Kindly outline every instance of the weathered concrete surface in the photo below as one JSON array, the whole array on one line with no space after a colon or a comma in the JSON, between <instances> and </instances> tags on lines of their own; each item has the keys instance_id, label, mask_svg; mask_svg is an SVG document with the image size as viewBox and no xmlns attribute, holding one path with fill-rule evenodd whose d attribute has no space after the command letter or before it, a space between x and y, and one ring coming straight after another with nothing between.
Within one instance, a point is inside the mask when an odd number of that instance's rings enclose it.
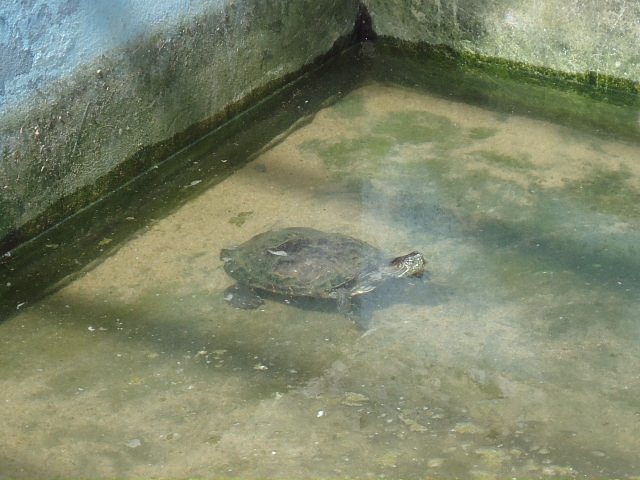
<instances>
[{"instance_id":1,"label":"weathered concrete surface","mask_svg":"<svg viewBox=\"0 0 640 480\"><path fill-rule=\"evenodd\" d=\"M7 249L70 214L124 180L154 164L163 153L170 153L190 140L187 129L225 111L228 106L251 98L258 92L266 92L323 54L353 30L358 4L353 0L281 0L268 2L176 0L123 2L85 2L81 0L11 1L1 6L0 65L0 208L0 245ZM164 150L155 148L164 141ZM192 135L203 134L195 128Z\"/></svg>"},{"instance_id":2,"label":"weathered concrete surface","mask_svg":"<svg viewBox=\"0 0 640 480\"><path fill-rule=\"evenodd\" d=\"M206 5L223 4L223 0L213 0L206 2L199 0L182 0L178 3L174 0L101 1L89 0L3 0L0 5L0 109L24 99L37 87L41 88L47 83L73 73L77 66L93 60L96 56L123 45L150 31L175 24L182 18L188 18L204 12Z\"/></svg>"},{"instance_id":3,"label":"weathered concrete surface","mask_svg":"<svg viewBox=\"0 0 640 480\"><path fill-rule=\"evenodd\" d=\"M640 81L640 4L637 0L552 0L528 1L497 0L365 0L373 20L374 28L379 35L408 41L450 45L454 48L571 73L596 72L636 82Z\"/></svg>"}]
</instances>

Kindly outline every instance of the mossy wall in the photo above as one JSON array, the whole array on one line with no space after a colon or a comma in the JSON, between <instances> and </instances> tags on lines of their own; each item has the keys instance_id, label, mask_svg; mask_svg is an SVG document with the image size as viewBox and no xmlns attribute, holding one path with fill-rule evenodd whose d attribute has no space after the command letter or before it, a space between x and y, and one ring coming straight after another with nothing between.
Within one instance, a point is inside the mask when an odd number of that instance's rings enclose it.
<instances>
[{"instance_id":1,"label":"mossy wall","mask_svg":"<svg viewBox=\"0 0 640 480\"><path fill-rule=\"evenodd\" d=\"M365 0L373 21L373 27L379 35L411 42L425 42L433 44L446 44L456 49L575 74L594 72L640 83L640 3L636 0L538 0L534 1L516 0Z\"/></svg>"},{"instance_id":2,"label":"mossy wall","mask_svg":"<svg viewBox=\"0 0 640 480\"><path fill-rule=\"evenodd\" d=\"M242 0L236 1L197 2L198 9L179 11L184 2L173 2L180 14L173 22L160 21L140 34L77 65L66 65L59 70L66 73L52 80L37 74L23 80L22 87L31 91L17 102L1 101L0 135L0 252L7 250L66 217L205 133L239 110L285 82L289 77L312 63L353 31L358 5L354 0L273 0L260 2ZM22 36L35 32L34 25L51 23L60 31L50 43L19 37L20 31L2 41L15 42L0 57L13 61L14 67L5 62L2 68L0 100L8 100L10 86L34 69L37 60L67 44L54 58L59 63L73 58L74 48L80 48L81 38L66 44L79 27L68 20L72 10L83 7L78 1L58 1L25 11L26 20L14 12L15 25L10 24L9 10L0 19L0 24L12 28L23 21ZM95 12L95 21L117 25L136 24L135 9L132 2L130 17L105 18L103 12ZM100 45L100 34L109 45L115 36L96 27L87 38ZM26 4L13 2L14 9L27 8Z\"/></svg>"}]
</instances>

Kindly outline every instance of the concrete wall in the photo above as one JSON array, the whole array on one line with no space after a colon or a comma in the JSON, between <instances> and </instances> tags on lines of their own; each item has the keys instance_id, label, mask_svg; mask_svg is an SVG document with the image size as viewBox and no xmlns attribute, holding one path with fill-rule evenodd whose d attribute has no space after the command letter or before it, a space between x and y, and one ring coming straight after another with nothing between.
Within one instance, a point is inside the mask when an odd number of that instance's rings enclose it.
<instances>
[{"instance_id":1,"label":"concrete wall","mask_svg":"<svg viewBox=\"0 0 640 480\"><path fill-rule=\"evenodd\" d=\"M412 42L426 42L436 44L447 44L458 49L572 73L596 72L640 83L640 2L636 0L364 0L372 16L374 29L380 35Z\"/></svg>"},{"instance_id":2,"label":"concrete wall","mask_svg":"<svg viewBox=\"0 0 640 480\"><path fill-rule=\"evenodd\" d=\"M359 5L355 0L5 0L0 3L0 253L70 214L191 140L229 113L227 108L268 90L320 56L352 31ZM574 73L592 71L640 82L640 4L639 0L366 0L377 35L413 42L443 43L459 49Z\"/></svg>"},{"instance_id":3,"label":"concrete wall","mask_svg":"<svg viewBox=\"0 0 640 480\"><path fill-rule=\"evenodd\" d=\"M3 0L0 7L0 246L11 246L70 214L117 183L157 162L159 150L150 148L162 144L167 153L189 141L189 130L196 136L203 132L189 127L219 115L229 106L268 89L330 50L334 43L352 32L359 4L350 0L69 0Z\"/></svg>"},{"instance_id":4,"label":"concrete wall","mask_svg":"<svg viewBox=\"0 0 640 480\"><path fill-rule=\"evenodd\" d=\"M41 87L66 75L72 74L77 66L89 62L97 56L137 38L147 32L173 24L203 12L206 5L222 4L221 0L209 2L198 0L169 1L165 0L140 0L133 2L124 0L102 1L80 0L53 1L35 0L4 0L0 6L0 102L0 108L25 99L35 86Z\"/></svg>"}]
</instances>

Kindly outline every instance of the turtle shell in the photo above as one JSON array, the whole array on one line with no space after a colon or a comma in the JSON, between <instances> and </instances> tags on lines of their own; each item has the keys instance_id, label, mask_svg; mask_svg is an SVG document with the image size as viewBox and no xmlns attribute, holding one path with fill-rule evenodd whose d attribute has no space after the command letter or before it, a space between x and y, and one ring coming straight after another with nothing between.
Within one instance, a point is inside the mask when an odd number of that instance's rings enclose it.
<instances>
[{"instance_id":1,"label":"turtle shell","mask_svg":"<svg viewBox=\"0 0 640 480\"><path fill-rule=\"evenodd\" d=\"M381 265L389 263L382 251L364 242L342 234L331 234L308 228L293 227L265 232L232 249L223 249L221 255L226 272L240 284L272 292L296 296L305 296L321 298L335 297L335 290L342 287L346 288L350 296L363 292L358 289L358 277L379 269Z\"/></svg>"}]
</instances>

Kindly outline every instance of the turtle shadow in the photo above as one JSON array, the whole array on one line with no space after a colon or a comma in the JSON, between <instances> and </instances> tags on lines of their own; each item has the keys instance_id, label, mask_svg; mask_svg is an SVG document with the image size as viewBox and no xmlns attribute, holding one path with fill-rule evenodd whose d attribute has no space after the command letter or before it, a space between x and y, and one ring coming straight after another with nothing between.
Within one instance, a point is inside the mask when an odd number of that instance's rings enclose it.
<instances>
[{"instance_id":1,"label":"turtle shadow","mask_svg":"<svg viewBox=\"0 0 640 480\"><path fill-rule=\"evenodd\" d=\"M451 288L421 279L415 278L408 279L404 278L389 280L371 292L365 294L352 297L350 311L345 315L362 328L366 329L376 311L387 309L397 304L405 304L419 306L436 306L447 302L454 293ZM265 304L265 301L278 303L305 311L335 314L340 313L336 300L327 298L304 297L290 296L243 286L237 284L225 289L225 296L230 304L236 308L247 310L254 310Z\"/></svg>"},{"instance_id":2,"label":"turtle shadow","mask_svg":"<svg viewBox=\"0 0 640 480\"><path fill-rule=\"evenodd\" d=\"M389 308L397 304L403 304L419 306L427 306L432 307L446 303L454 294L454 289L428 281L419 279L392 279L379 287L374 291L362 296L356 297L361 308L369 308L373 310L381 310Z\"/></svg>"}]
</instances>

